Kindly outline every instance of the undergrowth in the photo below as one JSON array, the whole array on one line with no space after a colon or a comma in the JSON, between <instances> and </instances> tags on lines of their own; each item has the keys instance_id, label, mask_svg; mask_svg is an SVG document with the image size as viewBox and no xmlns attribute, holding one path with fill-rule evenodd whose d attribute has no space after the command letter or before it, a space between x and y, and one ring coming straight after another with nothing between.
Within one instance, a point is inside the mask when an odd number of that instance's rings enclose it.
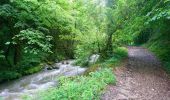
<instances>
[{"instance_id":1,"label":"undergrowth","mask_svg":"<svg viewBox=\"0 0 170 100\"><path fill-rule=\"evenodd\" d=\"M38 94L38 95L31 98L29 98L29 100L99 100L102 92L108 84L115 84L115 77L113 74L111 69L107 68L103 68L95 72L91 72L88 76L84 76L70 77L61 77L59 80L59 86L54 88L49 89ZM28 96L27 98L28 100Z\"/></svg>"},{"instance_id":2,"label":"undergrowth","mask_svg":"<svg viewBox=\"0 0 170 100\"><path fill-rule=\"evenodd\" d=\"M89 66L87 70L84 75L71 77L62 77L59 79L59 83L58 86L47 90L48 91L40 91L37 95L30 98L30 97L25 96L24 99L24 100L28 99L29 100L69 100L100 100L100 95L101 97L102 92L108 84L115 84L116 80L112 70L113 68L114 67L119 65L121 61L127 57L128 53L127 54L127 49L123 47L119 47L119 48L114 49L114 55L110 58Z\"/></svg>"},{"instance_id":3,"label":"undergrowth","mask_svg":"<svg viewBox=\"0 0 170 100\"><path fill-rule=\"evenodd\" d=\"M102 67L103 69L103 67L106 68L113 68L120 65L123 60L127 58L128 54L128 52L127 48L123 47L119 47L115 49L114 49L113 53L114 51L114 53L112 57L104 60L102 61L100 61L92 65L90 65L84 74L85 75L87 75L91 72L93 72L97 70L97 69Z\"/></svg>"},{"instance_id":4,"label":"undergrowth","mask_svg":"<svg viewBox=\"0 0 170 100\"><path fill-rule=\"evenodd\" d=\"M153 52L161 61L164 66L164 68L169 74L170 72L170 55L169 57L170 53L170 41L169 34L159 35L158 33L156 34L152 37L152 38L145 46L149 48L149 50Z\"/></svg>"}]
</instances>

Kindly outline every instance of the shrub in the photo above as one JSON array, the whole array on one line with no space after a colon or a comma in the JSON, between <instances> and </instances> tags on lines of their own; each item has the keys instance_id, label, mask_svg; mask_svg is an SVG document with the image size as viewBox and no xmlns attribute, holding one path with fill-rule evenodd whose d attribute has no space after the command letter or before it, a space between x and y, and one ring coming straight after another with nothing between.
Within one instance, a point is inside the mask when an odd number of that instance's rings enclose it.
<instances>
[{"instance_id":1,"label":"shrub","mask_svg":"<svg viewBox=\"0 0 170 100\"><path fill-rule=\"evenodd\" d=\"M102 66L109 67L114 67L118 65L122 59L115 57L113 57L107 60L104 61L106 62L101 63Z\"/></svg>"},{"instance_id":2,"label":"shrub","mask_svg":"<svg viewBox=\"0 0 170 100\"><path fill-rule=\"evenodd\" d=\"M169 42L170 44L169 40L170 41L169 35L170 36L169 34L157 33L156 32L150 40L145 46L151 51L159 58L162 63L165 70L166 71L168 72L166 73L170 73L170 55L169 57L170 53L170 47Z\"/></svg>"},{"instance_id":3,"label":"shrub","mask_svg":"<svg viewBox=\"0 0 170 100\"><path fill-rule=\"evenodd\" d=\"M39 65L40 66L32 67L29 69L24 71L24 74L32 74L40 71L40 69L41 71L43 67Z\"/></svg>"},{"instance_id":4,"label":"shrub","mask_svg":"<svg viewBox=\"0 0 170 100\"><path fill-rule=\"evenodd\" d=\"M169 74L170 72L170 62L166 62L165 65L165 69Z\"/></svg>"},{"instance_id":5,"label":"shrub","mask_svg":"<svg viewBox=\"0 0 170 100\"><path fill-rule=\"evenodd\" d=\"M1 71L0 74L0 81L8 80L15 79L21 77L21 74L18 73L14 71Z\"/></svg>"},{"instance_id":6,"label":"shrub","mask_svg":"<svg viewBox=\"0 0 170 100\"><path fill-rule=\"evenodd\" d=\"M101 66L101 64L97 63L99 64L94 64L88 67L89 68L85 71L84 75L88 75L92 72L94 72L98 70Z\"/></svg>"},{"instance_id":7,"label":"shrub","mask_svg":"<svg viewBox=\"0 0 170 100\"><path fill-rule=\"evenodd\" d=\"M107 84L111 84L115 83L115 76L113 74L111 69L109 69L103 68L105 69L101 69L95 72L90 73L89 76L80 76L68 78L69 77L64 77L60 78L59 82L59 86L55 88L52 88L47 91L45 91L41 93L37 96L32 98L33 100L38 98L40 100L81 100L99 100L100 94L101 94L103 89L105 88Z\"/></svg>"},{"instance_id":8,"label":"shrub","mask_svg":"<svg viewBox=\"0 0 170 100\"><path fill-rule=\"evenodd\" d=\"M119 47L115 49L114 52L114 56L122 58L124 58L128 56L128 52L127 48L123 47Z\"/></svg>"},{"instance_id":9,"label":"shrub","mask_svg":"<svg viewBox=\"0 0 170 100\"><path fill-rule=\"evenodd\" d=\"M84 66L88 66L88 59L84 58L79 58L81 59L77 59L74 64L75 65L82 66L86 67Z\"/></svg>"},{"instance_id":10,"label":"shrub","mask_svg":"<svg viewBox=\"0 0 170 100\"><path fill-rule=\"evenodd\" d=\"M115 67L119 65L122 60L128 56L128 52L126 48L124 47L119 47L114 50L114 54L111 58L107 59L106 59L103 61L98 62L95 64L89 66L85 73L85 75L87 75L91 72L93 72L100 68L100 67L104 68L103 67L107 68L110 67Z\"/></svg>"}]
</instances>

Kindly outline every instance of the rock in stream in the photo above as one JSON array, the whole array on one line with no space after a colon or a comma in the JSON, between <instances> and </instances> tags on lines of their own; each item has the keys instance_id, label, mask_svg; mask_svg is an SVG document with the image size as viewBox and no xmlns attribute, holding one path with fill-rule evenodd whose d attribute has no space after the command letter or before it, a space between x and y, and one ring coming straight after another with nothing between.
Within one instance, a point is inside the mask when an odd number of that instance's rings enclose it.
<instances>
[{"instance_id":1,"label":"rock in stream","mask_svg":"<svg viewBox=\"0 0 170 100\"><path fill-rule=\"evenodd\" d=\"M21 97L22 96L25 94L29 94L31 96L35 94L38 90L42 90L47 89L51 87L53 87L57 85L57 78L59 78L61 76L73 76L81 74L84 72L85 72L86 68L82 68L78 66L74 66L72 65L74 61L72 60L66 60L68 61L63 61L68 63L62 63L62 62L58 63L57 63L49 70L45 70L38 73L27 76L25 76L19 79L12 81L1 84L0 85L0 97L4 99L2 100L22 100Z\"/></svg>"}]
</instances>

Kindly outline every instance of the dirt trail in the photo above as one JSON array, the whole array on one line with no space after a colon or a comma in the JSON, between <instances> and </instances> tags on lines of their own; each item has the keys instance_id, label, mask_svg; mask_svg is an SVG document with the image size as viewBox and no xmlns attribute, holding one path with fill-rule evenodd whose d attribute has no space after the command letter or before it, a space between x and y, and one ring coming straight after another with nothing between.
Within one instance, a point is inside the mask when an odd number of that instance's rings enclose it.
<instances>
[{"instance_id":1,"label":"dirt trail","mask_svg":"<svg viewBox=\"0 0 170 100\"><path fill-rule=\"evenodd\" d=\"M170 80L165 72L161 69L161 65L158 60L154 57L152 53L148 52L146 49L139 47L129 47L128 54L129 52L129 58L126 64L122 67L117 68L115 71L116 76L117 78L117 82L116 86L108 86L106 91L103 95L101 99L104 100L170 100Z\"/></svg>"}]
</instances>

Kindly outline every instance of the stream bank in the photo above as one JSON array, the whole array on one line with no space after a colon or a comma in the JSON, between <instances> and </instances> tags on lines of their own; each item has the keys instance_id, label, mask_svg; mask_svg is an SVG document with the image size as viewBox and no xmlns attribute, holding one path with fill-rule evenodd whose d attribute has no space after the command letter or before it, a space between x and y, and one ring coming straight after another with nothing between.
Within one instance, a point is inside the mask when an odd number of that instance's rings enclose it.
<instances>
[{"instance_id":1,"label":"stream bank","mask_svg":"<svg viewBox=\"0 0 170 100\"><path fill-rule=\"evenodd\" d=\"M79 75L85 72L86 68L82 68L79 66L73 66L74 60L69 60L65 61L63 61L68 63L64 63L62 62L58 63L53 64L58 67L58 69L48 70L44 70L38 73L27 76L25 76L19 79L12 81L4 83L0 85L0 97L4 100L22 100L21 96L22 97L25 94L30 94L28 95L32 96L38 91L48 89L48 88L57 86L58 82L57 79L62 76L72 76Z\"/></svg>"}]
</instances>

